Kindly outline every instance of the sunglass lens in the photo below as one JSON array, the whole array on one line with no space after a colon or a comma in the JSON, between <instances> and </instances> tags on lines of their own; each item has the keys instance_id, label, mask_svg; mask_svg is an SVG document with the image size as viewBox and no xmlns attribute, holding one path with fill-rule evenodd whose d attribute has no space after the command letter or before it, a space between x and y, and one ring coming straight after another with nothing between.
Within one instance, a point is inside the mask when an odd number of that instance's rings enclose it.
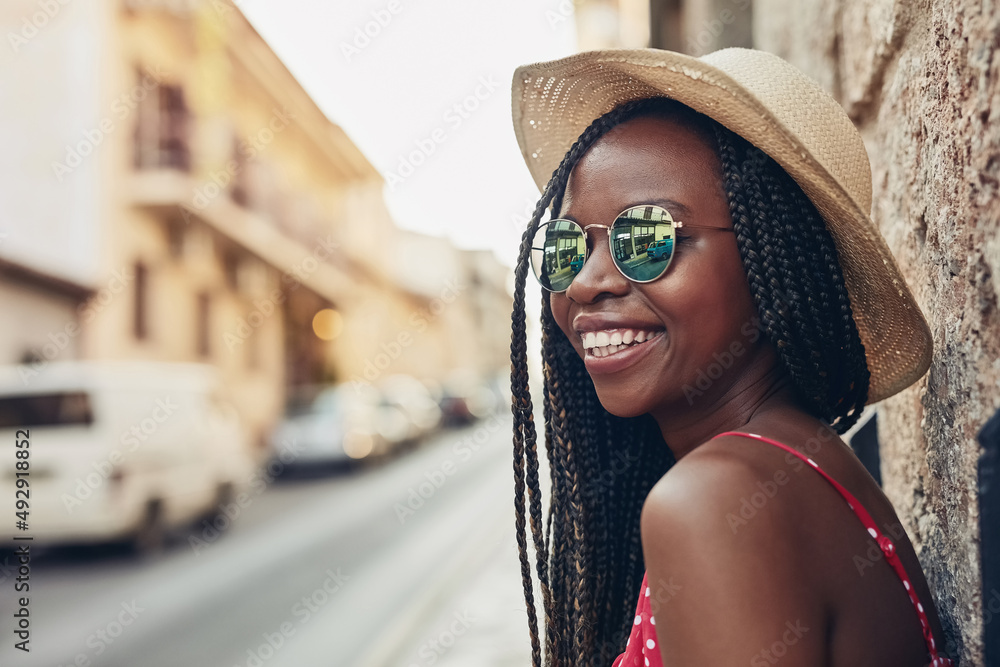
<instances>
[{"instance_id":1,"label":"sunglass lens","mask_svg":"<svg viewBox=\"0 0 1000 667\"><path fill-rule=\"evenodd\" d=\"M674 242L674 222L668 210L658 206L646 205L631 208L622 213L615 221L611 230L612 255L616 264L627 278L639 282L649 282L661 276L666 270L673 256Z\"/></svg>"},{"instance_id":2,"label":"sunglass lens","mask_svg":"<svg viewBox=\"0 0 1000 667\"><path fill-rule=\"evenodd\" d=\"M574 222L567 220L553 220L539 226L533 240L530 258L533 271L540 284L546 289L556 292L561 292L567 289L575 276L582 267L586 252L586 239L582 228Z\"/></svg>"}]
</instances>

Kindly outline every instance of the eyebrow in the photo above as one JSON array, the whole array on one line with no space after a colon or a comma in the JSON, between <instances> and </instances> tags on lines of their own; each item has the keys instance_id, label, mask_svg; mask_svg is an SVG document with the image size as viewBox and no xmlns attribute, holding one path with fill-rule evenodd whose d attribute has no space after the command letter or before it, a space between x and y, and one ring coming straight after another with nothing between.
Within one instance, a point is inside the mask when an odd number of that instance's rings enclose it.
<instances>
[{"instance_id":1,"label":"eyebrow","mask_svg":"<svg viewBox=\"0 0 1000 667\"><path fill-rule=\"evenodd\" d=\"M689 217L692 213L690 208L678 201L667 198L653 198L636 201L625 206L620 210L623 211L637 206L648 205L656 205L664 207L673 215L677 215L679 219L685 217ZM570 220L579 224L579 222L574 216L567 214L563 214L558 218Z\"/></svg>"},{"instance_id":2,"label":"eyebrow","mask_svg":"<svg viewBox=\"0 0 1000 667\"><path fill-rule=\"evenodd\" d=\"M659 198L651 200L636 202L635 204L627 206L630 207L645 204L652 204L661 206L667 209L672 213L676 212L683 216L690 216L692 213L691 209L678 201L666 198Z\"/></svg>"}]
</instances>

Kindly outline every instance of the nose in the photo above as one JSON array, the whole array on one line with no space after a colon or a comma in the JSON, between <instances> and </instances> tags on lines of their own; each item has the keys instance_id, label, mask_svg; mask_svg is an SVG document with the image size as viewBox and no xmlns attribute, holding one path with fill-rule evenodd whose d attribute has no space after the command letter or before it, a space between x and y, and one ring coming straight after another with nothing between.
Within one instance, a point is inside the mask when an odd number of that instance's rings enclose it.
<instances>
[{"instance_id":1,"label":"nose","mask_svg":"<svg viewBox=\"0 0 1000 667\"><path fill-rule=\"evenodd\" d=\"M605 296L622 296L629 290L629 282L621 273L613 262L607 236L607 230L597 229L590 240L591 250L579 272L574 278L566 292L566 296L571 300L578 303L592 303Z\"/></svg>"}]
</instances>

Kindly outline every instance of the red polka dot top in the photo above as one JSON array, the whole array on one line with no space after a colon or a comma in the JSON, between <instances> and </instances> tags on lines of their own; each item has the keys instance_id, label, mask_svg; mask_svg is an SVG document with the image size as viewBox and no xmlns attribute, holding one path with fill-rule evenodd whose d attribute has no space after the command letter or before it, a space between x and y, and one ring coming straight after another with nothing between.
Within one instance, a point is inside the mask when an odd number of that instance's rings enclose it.
<instances>
[{"instance_id":1,"label":"red polka dot top","mask_svg":"<svg viewBox=\"0 0 1000 667\"><path fill-rule=\"evenodd\" d=\"M830 482L842 496L885 555L885 559L893 568L908 594L922 628L930 660L928 667L954 667L953 660L939 655L924 608L918 599L908 576L890 539L882 533L870 515L850 492L821 469L816 462L788 446L758 434L729 431L714 436L733 435L744 436L774 445L796 456L808 464ZM663 667L655 630L655 619L651 613L650 590L644 574L630 636L624 652L615 659L611 667Z\"/></svg>"}]
</instances>

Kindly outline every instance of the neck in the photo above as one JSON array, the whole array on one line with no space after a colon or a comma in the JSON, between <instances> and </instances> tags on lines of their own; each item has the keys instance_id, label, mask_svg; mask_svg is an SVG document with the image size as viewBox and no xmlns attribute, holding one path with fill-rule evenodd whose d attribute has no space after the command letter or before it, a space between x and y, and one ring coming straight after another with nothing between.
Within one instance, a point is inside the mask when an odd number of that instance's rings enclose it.
<instances>
[{"instance_id":1,"label":"neck","mask_svg":"<svg viewBox=\"0 0 1000 667\"><path fill-rule=\"evenodd\" d=\"M694 405L672 406L653 414L659 426L664 439L678 461L688 453L717 434L731 430L740 430L767 413L769 417L802 416L805 411L798 402L791 379L778 364L770 364L770 369L749 379L742 379L732 383L724 393L712 398L706 395Z\"/></svg>"}]
</instances>

